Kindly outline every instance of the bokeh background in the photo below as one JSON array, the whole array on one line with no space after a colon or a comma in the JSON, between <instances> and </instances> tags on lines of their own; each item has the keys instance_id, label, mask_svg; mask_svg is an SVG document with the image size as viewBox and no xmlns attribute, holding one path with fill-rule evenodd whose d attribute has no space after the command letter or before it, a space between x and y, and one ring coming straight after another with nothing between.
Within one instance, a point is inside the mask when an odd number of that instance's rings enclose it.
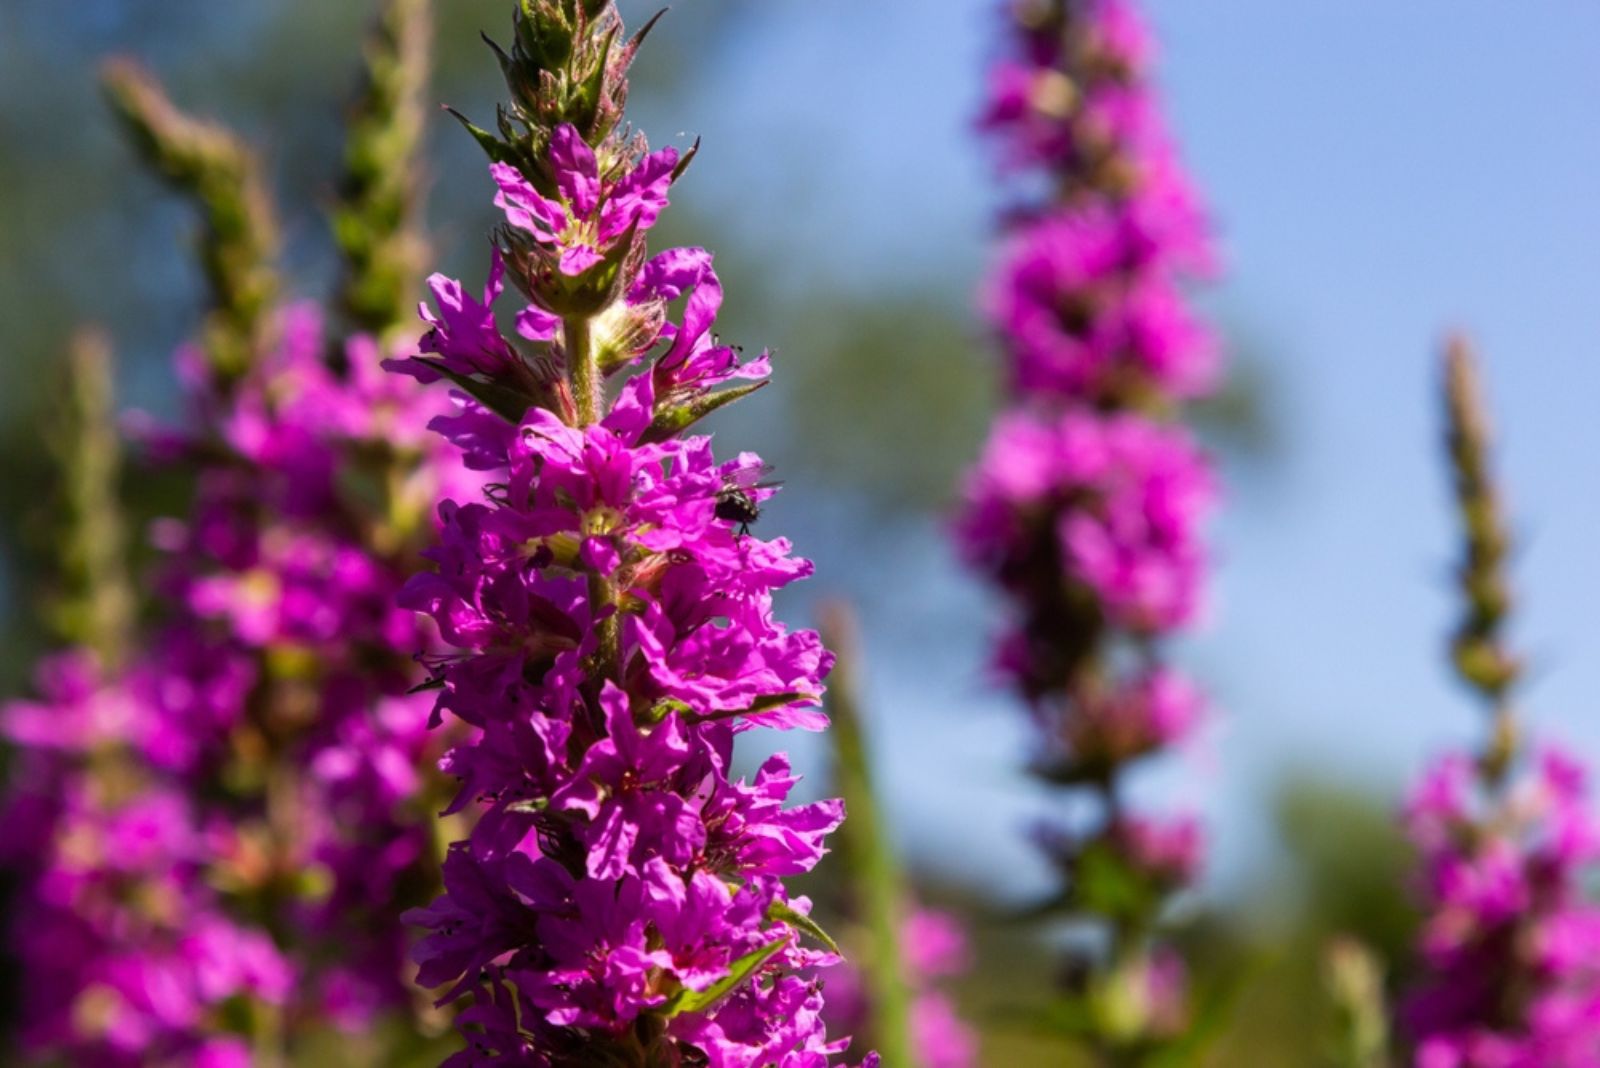
<instances>
[{"instance_id":1,"label":"bokeh background","mask_svg":"<svg viewBox=\"0 0 1600 1068\"><path fill-rule=\"evenodd\" d=\"M1154 804L1201 809L1214 842L1209 877L1186 909L1199 952L1234 977L1239 1019L1215 1053L1216 1064L1296 1064L1315 1013L1315 946L1339 928L1391 947L1405 938L1401 857L1387 823L1400 788L1427 753L1470 737L1476 724L1442 667L1452 541L1437 442L1437 344L1446 326L1466 327L1482 342L1504 444L1501 461L1522 541L1520 639L1536 668L1527 696L1534 725L1599 759L1600 569L1592 563L1600 500L1588 485L1600 447L1600 245L1599 6L1576 0L1518 6L1445 0L1298 5L1262 0L1213 5L1151 0L1164 95L1187 161L1209 201L1225 252L1225 276L1199 296L1228 335L1233 384L1202 417L1228 484L1210 623L1181 652L1215 696L1215 719L1199 746L1138 784ZM972 123L993 38L994 0L683 0L657 30L636 71L633 117L659 143L705 139L663 238L713 247L730 294L724 337L776 351L777 383L716 426L727 446L761 450L787 481L761 525L791 536L819 571L786 609L803 620L820 596L848 597L864 620L872 742L898 845L930 898L962 909L978 933L980 963L961 1000L984 1031L986 1064L1023 1064L1043 1055L1007 1008L1047 979L1048 963L1005 915L1048 884L1025 839L1045 800L1019 772L1028 741L1016 711L984 684L992 605L955 564L944 533L945 510L990 414L994 374L973 304L1000 195ZM76 323L99 322L115 337L124 405L168 416L174 409L169 352L193 327L201 296L189 214L137 166L97 96L95 62L128 51L150 62L183 105L220 117L262 145L281 198L296 289L318 296L334 262L321 220L338 166L340 122L369 5L298 0L229 4L190 0L2 0L0 21L0 695L19 691L39 645L34 619L44 552L33 511L50 479L42 438L64 339ZM440 265L478 281L491 195L476 148L443 120L432 129L430 226ZM505 32L505 0L442 0L436 98L486 118L500 86L476 31ZM801 753L826 789L826 753ZM623 1L632 22L651 7Z\"/></svg>"}]
</instances>

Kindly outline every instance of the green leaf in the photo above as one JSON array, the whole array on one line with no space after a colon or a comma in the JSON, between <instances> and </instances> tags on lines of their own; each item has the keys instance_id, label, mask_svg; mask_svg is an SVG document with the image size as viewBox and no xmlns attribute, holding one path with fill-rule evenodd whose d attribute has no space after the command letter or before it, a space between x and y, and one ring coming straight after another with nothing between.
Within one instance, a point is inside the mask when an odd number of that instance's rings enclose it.
<instances>
[{"instance_id":1,"label":"green leaf","mask_svg":"<svg viewBox=\"0 0 1600 1068\"><path fill-rule=\"evenodd\" d=\"M790 943L788 937L782 937L749 953L732 964L728 975L703 991L681 990L665 1007L663 1014L668 1019L684 1013L702 1013L707 1011L732 992L753 975L774 955Z\"/></svg>"},{"instance_id":2,"label":"green leaf","mask_svg":"<svg viewBox=\"0 0 1600 1068\"><path fill-rule=\"evenodd\" d=\"M629 56L641 46L646 38L655 27L666 14L668 9L663 8L650 17L635 33L626 44Z\"/></svg>"},{"instance_id":3,"label":"green leaf","mask_svg":"<svg viewBox=\"0 0 1600 1068\"><path fill-rule=\"evenodd\" d=\"M1153 886L1112 850L1097 843L1086 847L1076 862L1073 903L1087 911L1137 921L1150 916L1160 908L1161 896Z\"/></svg>"},{"instance_id":4,"label":"green leaf","mask_svg":"<svg viewBox=\"0 0 1600 1068\"><path fill-rule=\"evenodd\" d=\"M492 411L513 424L519 424L530 407L538 406L538 399L497 383L485 383L454 371L437 360L424 357L412 357L448 379Z\"/></svg>"},{"instance_id":5,"label":"green leaf","mask_svg":"<svg viewBox=\"0 0 1600 1068\"><path fill-rule=\"evenodd\" d=\"M797 929L811 936L835 953L841 953L840 948L831 936L810 916L799 912L786 902L779 900L770 903L766 912L766 918L771 921L780 922Z\"/></svg>"},{"instance_id":6,"label":"green leaf","mask_svg":"<svg viewBox=\"0 0 1600 1068\"><path fill-rule=\"evenodd\" d=\"M696 137L695 141L683 154L674 168L671 177L671 182L675 184L686 171L698 153L701 147L701 137Z\"/></svg>"},{"instance_id":7,"label":"green leaf","mask_svg":"<svg viewBox=\"0 0 1600 1068\"><path fill-rule=\"evenodd\" d=\"M746 396L766 386L769 380L760 381L722 390L699 397L687 404L656 411L652 424L645 432L642 438L642 443L654 443L668 440L711 413L732 402Z\"/></svg>"},{"instance_id":8,"label":"green leaf","mask_svg":"<svg viewBox=\"0 0 1600 1068\"><path fill-rule=\"evenodd\" d=\"M718 721L756 714L803 700L817 700L819 695L803 692L793 691L778 694L766 695L759 698L749 706L741 709L727 710L701 715L694 715L690 717L695 724ZM683 711L688 712L686 705Z\"/></svg>"},{"instance_id":9,"label":"green leaf","mask_svg":"<svg viewBox=\"0 0 1600 1068\"><path fill-rule=\"evenodd\" d=\"M672 698L664 698L652 706L644 715L643 720L644 724L657 724L663 721L672 713L677 712L686 716L693 710L686 702Z\"/></svg>"},{"instance_id":10,"label":"green leaf","mask_svg":"<svg viewBox=\"0 0 1600 1068\"><path fill-rule=\"evenodd\" d=\"M477 126L454 108L446 106L445 110L455 118L474 138L490 158L492 162L515 164L515 156L510 148L487 131Z\"/></svg>"}]
</instances>

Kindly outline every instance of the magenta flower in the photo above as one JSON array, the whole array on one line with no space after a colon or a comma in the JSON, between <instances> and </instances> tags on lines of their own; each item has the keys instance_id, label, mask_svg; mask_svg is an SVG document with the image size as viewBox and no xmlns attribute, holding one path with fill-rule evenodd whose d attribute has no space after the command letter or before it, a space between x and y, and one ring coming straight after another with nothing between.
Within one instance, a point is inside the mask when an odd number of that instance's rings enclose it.
<instances>
[{"instance_id":1,"label":"magenta flower","mask_svg":"<svg viewBox=\"0 0 1600 1068\"><path fill-rule=\"evenodd\" d=\"M516 168L498 162L489 169L500 191L495 200L510 225L531 234L538 243L556 252L560 270L566 275L580 275L601 262L619 240L648 232L667 203L667 196L678 162L678 152L670 147L645 157L619 177L600 175L596 155L574 126L564 123L556 127L551 139L549 160L559 192L557 199L541 196Z\"/></svg>"},{"instance_id":2,"label":"magenta flower","mask_svg":"<svg viewBox=\"0 0 1600 1068\"><path fill-rule=\"evenodd\" d=\"M470 847L478 861L445 869L448 895L493 893L488 907L441 903L412 917L434 929L419 949L428 984L445 979L435 962L449 958L469 979L481 967L510 982L551 1031L538 1042L555 1043L562 1028L589 1028L620 1036L645 1013L663 1010L673 989L697 991L729 975L732 962L771 947L774 968L822 958L767 919L773 907L800 908L770 876L808 871L822 855L821 839L843 816L836 803L783 808L794 781L780 757L769 762L751 787L727 780L733 734L752 725L821 726L816 708L829 659L811 632L791 633L771 618L771 591L810 572L779 544L739 534L715 512L734 466L716 464L704 438L637 446L604 423L580 431L537 409L530 412L505 457L506 494L496 502L445 507L439 571L414 579L406 598L438 619L442 633L472 655L443 662L440 707L483 729L481 736L451 752L446 766L464 782L459 807L478 797L491 801ZM617 581L628 606L619 633L620 682L603 678L594 698L584 694L598 639L581 572ZM496 928L526 939L507 962L491 965L511 947L495 941L470 958L451 957L446 945L464 945L458 915L518 916L524 920ZM581 880L550 858L568 854L581 863ZM503 890L482 876L498 867L506 872ZM729 897L728 877L744 880L744 890Z\"/></svg>"},{"instance_id":3,"label":"magenta flower","mask_svg":"<svg viewBox=\"0 0 1600 1068\"><path fill-rule=\"evenodd\" d=\"M712 266L711 253L695 247L664 250L644 265L627 298L632 306L663 306L688 293L681 326L664 320L659 335L672 343L669 350L653 367L650 386L654 397L668 401L688 401L735 377L760 381L771 372L767 355L742 363L735 348L717 345L711 330L723 300L723 287Z\"/></svg>"},{"instance_id":4,"label":"magenta flower","mask_svg":"<svg viewBox=\"0 0 1600 1068\"><path fill-rule=\"evenodd\" d=\"M1594 951L1600 943L1600 910L1587 900L1584 888L1600 852L1600 832L1588 811L1582 768L1558 750L1544 752L1534 773L1494 798L1481 793L1471 760L1452 755L1434 764L1407 806L1407 824L1421 855L1421 887L1427 916L1419 944L1429 977L1402 1006L1402 1019L1417 1042L1417 1065L1456 1068L1590 1068L1600 1062L1593 1035L1600 1020L1600 971Z\"/></svg>"},{"instance_id":5,"label":"magenta flower","mask_svg":"<svg viewBox=\"0 0 1600 1068\"><path fill-rule=\"evenodd\" d=\"M436 273L427 280L438 313L422 304L418 314L431 327L419 344L420 353L435 357L443 368L461 375L505 373L516 358L495 324L492 308L503 289L504 264L497 251L493 256L489 275L481 302L469 296L461 282ZM441 375L424 360L396 361L393 366L406 368L425 384L438 381Z\"/></svg>"},{"instance_id":6,"label":"magenta flower","mask_svg":"<svg viewBox=\"0 0 1600 1068\"><path fill-rule=\"evenodd\" d=\"M989 316L1008 339L1013 386L1019 393L1066 398L1108 396L1133 399L1152 389L1182 399L1207 393L1214 385L1218 368L1217 343L1187 309L1175 268L1164 259L1176 255L1169 235L1159 232L1160 223L1134 205L1122 204L1114 211L1100 207L1069 210L1045 218L1015 236L986 301Z\"/></svg>"},{"instance_id":7,"label":"magenta flower","mask_svg":"<svg viewBox=\"0 0 1600 1068\"><path fill-rule=\"evenodd\" d=\"M1021 409L998 419L983 458L969 477L964 512L956 528L966 558L1015 599L1020 626L1002 646L997 663L1031 694L1072 686L1073 663L1063 655L1077 646L1086 630L1109 625L1140 635L1160 635L1197 616L1205 562L1198 528L1215 494L1205 461L1180 428L1159 426L1131 414L1108 416L1069 408L1048 419ZM1082 733L1079 726L1067 725L1066 734Z\"/></svg>"},{"instance_id":8,"label":"magenta flower","mask_svg":"<svg viewBox=\"0 0 1600 1068\"><path fill-rule=\"evenodd\" d=\"M978 1063L978 1039L971 1027L960 1017L950 996L940 983L969 971L973 961L965 933L952 916L929 908L913 907L900 928L899 942L903 976L909 997L907 1028L909 1040L918 1064L934 1068L971 1068ZM856 968L845 965L827 978L827 1017L839 1031L857 1031L869 1028L876 1014L867 980Z\"/></svg>"},{"instance_id":9,"label":"magenta flower","mask_svg":"<svg viewBox=\"0 0 1600 1068\"><path fill-rule=\"evenodd\" d=\"M1147 83L1153 48L1132 4L1122 0L1060 0L1011 8L1009 47L993 68L981 126L999 145L1002 169L1023 179L982 305L998 337L1009 401L968 481L955 533L964 558L1004 596L1008 617L993 661L1026 701L1042 737L1034 770L1053 785L1092 793L1098 818L1087 826L1049 826L1039 836L1066 882L1056 904L1104 929L1108 950L1073 962L1070 1015L1085 1021L1072 1035L1106 1062L1141 1058L1180 1037L1187 1024L1187 983L1181 961L1146 936L1161 920L1165 899L1191 885L1201 861L1201 835L1193 820L1159 821L1123 808L1121 782L1127 768L1183 742L1200 718L1200 696L1161 664L1159 640L1200 617L1206 568L1202 528L1216 494L1208 461L1175 418L1183 404L1213 390L1219 374L1218 345L1185 300L1184 284L1214 269L1209 234ZM1106 885L1138 885L1139 894L1104 894Z\"/></svg>"},{"instance_id":10,"label":"magenta flower","mask_svg":"<svg viewBox=\"0 0 1600 1068\"><path fill-rule=\"evenodd\" d=\"M474 996L459 1020L468 1044L451 1066L689 1062L714 1068L823 1068L848 1042L826 1036L818 970L837 958L811 941L810 904L781 881L814 868L844 813L839 802L788 803L797 780L780 754L747 781L730 778L735 736L756 727L822 729L820 698L832 659L813 632L789 630L773 616L774 592L811 573L783 539L765 540L748 531L767 495L757 456L718 461L708 438L683 435L698 418L751 390L768 372L766 358L744 362L713 333L724 290L705 249L683 248L648 254L645 241L682 166L674 150L646 153L642 137L617 132L620 113L586 113L522 45L526 40L567 39L602 101L621 102L632 44L612 49L618 18L609 6L573 25L540 5L521 8L518 44L503 61L526 135L498 141L479 129L506 222L485 303L444 324L494 359L453 364L458 413L432 421L470 470L492 472L486 492L443 500L433 569L410 580L401 602L429 616L452 651L435 657L436 724L448 716L472 728L441 764L461 785L451 810L476 816L469 838L451 845L443 898L406 916L425 931L415 952L424 985L446 987L444 1001ZM501 262L524 299L504 311L521 337L505 338L495 324Z\"/></svg>"},{"instance_id":11,"label":"magenta flower","mask_svg":"<svg viewBox=\"0 0 1600 1068\"><path fill-rule=\"evenodd\" d=\"M482 485L424 425L448 403L381 369L376 343L358 337L342 374L325 363L326 342L316 314L303 306L282 313L278 345L226 388L198 364L186 376L194 398L194 429L160 436L161 458L195 465L198 481L189 515L156 524L157 580L167 611L127 667L108 677L75 652L41 666L39 700L9 704L0 714L0 728L18 749L6 798L3 859L20 883L6 938L26 974L23 1044L27 1056L107 1065L248 1064L250 1045L230 1028L240 1009L360 1033L382 1015L412 1012L412 992L403 974L408 938L398 916L430 878L429 835L411 812L433 806L436 743L425 730L427 699L404 692L418 680L408 652L433 641L414 615L395 604L403 560L430 534L424 502ZM379 515L359 479L390 452L415 458L395 465Z\"/></svg>"}]
</instances>

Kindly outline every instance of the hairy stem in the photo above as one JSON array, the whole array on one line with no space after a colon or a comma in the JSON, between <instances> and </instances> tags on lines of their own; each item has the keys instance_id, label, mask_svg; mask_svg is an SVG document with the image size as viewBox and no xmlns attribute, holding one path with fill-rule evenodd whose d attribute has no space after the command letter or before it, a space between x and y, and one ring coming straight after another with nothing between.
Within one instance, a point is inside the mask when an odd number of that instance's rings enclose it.
<instances>
[{"instance_id":1,"label":"hairy stem","mask_svg":"<svg viewBox=\"0 0 1600 1068\"><path fill-rule=\"evenodd\" d=\"M580 427L598 423L603 416L603 390L601 374L591 338L591 326L589 318L584 316L573 316L563 320L563 331L568 373Z\"/></svg>"},{"instance_id":2,"label":"hairy stem","mask_svg":"<svg viewBox=\"0 0 1600 1068\"><path fill-rule=\"evenodd\" d=\"M563 338L568 378L580 427L599 423L604 414L603 380L592 341L590 319L584 316L569 316L563 320ZM620 625L617 593L614 582L607 576L591 571L588 576L588 592L591 611L605 617L597 619L599 675L621 682Z\"/></svg>"}]
</instances>

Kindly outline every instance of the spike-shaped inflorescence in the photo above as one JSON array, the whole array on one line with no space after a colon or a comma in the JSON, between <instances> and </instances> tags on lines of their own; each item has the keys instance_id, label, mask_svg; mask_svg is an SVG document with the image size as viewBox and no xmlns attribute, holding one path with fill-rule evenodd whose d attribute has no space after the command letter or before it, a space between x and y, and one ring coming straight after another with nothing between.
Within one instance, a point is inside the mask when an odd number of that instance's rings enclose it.
<instances>
[{"instance_id":1,"label":"spike-shaped inflorescence","mask_svg":"<svg viewBox=\"0 0 1600 1068\"><path fill-rule=\"evenodd\" d=\"M1589 811L1583 765L1547 744L1531 761L1520 738L1511 696L1521 665L1504 640L1511 599L1505 568L1510 539L1489 461L1490 429L1468 343L1457 337L1447 346L1444 387L1448 451L1464 548L1457 574L1464 601L1463 619L1452 640L1452 658L1461 681L1479 696L1491 716L1486 741L1479 753L1448 752L1425 771L1406 808L1406 822L1419 856L1423 925L1418 949L1423 975L1401 1007L1399 1031L1410 1040L1416 1068L1592 1068L1600 1062L1600 912L1585 891L1600 856L1600 830Z\"/></svg>"},{"instance_id":2,"label":"spike-shaped inflorescence","mask_svg":"<svg viewBox=\"0 0 1600 1068\"><path fill-rule=\"evenodd\" d=\"M380 335L403 328L420 286L427 250L419 219L425 183L420 161L426 114L424 100L429 82L432 44L432 0L389 0L383 5L367 51L364 80L350 122L340 197L331 222L347 264L339 301L354 327Z\"/></svg>"},{"instance_id":3,"label":"spike-shaped inflorescence","mask_svg":"<svg viewBox=\"0 0 1600 1068\"><path fill-rule=\"evenodd\" d=\"M1215 493L1208 461L1175 417L1182 403L1207 393L1217 374L1217 345L1186 306L1184 280L1209 270L1212 258L1203 219L1175 158L1147 82L1151 48L1128 0L1018 0L1007 7L1009 39L994 71L983 126L997 142L1016 197L984 302L1002 349L1010 399L969 482L957 534L966 559L1005 594L1009 626L996 655L998 670L1028 703L1041 737L1037 772L1049 783L1093 798L1097 813L1089 823L1051 827L1041 836L1065 883L1058 905L1094 930L1068 968L1072 1009L1056 1017L1106 1064L1132 1064L1184 1033L1189 1012L1183 961L1151 938L1171 894L1190 883L1200 859L1199 828L1190 818L1160 819L1128 811L1125 769L1180 742L1197 724L1201 705L1196 690L1161 662L1160 641L1196 618L1206 566L1200 526Z\"/></svg>"},{"instance_id":4,"label":"spike-shaped inflorescence","mask_svg":"<svg viewBox=\"0 0 1600 1068\"><path fill-rule=\"evenodd\" d=\"M455 652L435 660L439 710L477 732L445 760L462 785L454 810L482 813L471 836L450 848L444 897L411 917L428 931L418 949L421 982L476 1001L460 1018L468 1044L452 1065L821 1066L844 1044L825 1038L816 968L834 957L782 879L812 868L843 813L837 801L785 807L795 777L780 754L745 781L731 775L734 737L753 726L821 728L819 703L830 658L813 632L788 630L772 616L772 592L811 572L782 539L766 541L748 532L764 497L761 462L749 453L719 463L707 438L682 436L702 416L763 384L767 358L744 361L712 334L723 293L708 252L694 247L646 253L647 237L689 159L670 147L653 152L621 123L627 69L640 37L625 38L614 6L604 0L521 0L510 50L496 48L512 99L501 107L497 135L466 123L490 157L500 225L483 294L437 274L419 353L392 366L423 380L455 384L459 413L436 423L473 469L493 473L486 499L458 497L442 504L443 543L404 597L432 617ZM496 325L507 280L516 290L513 337Z\"/></svg>"},{"instance_id":5,"label":"spike-shaped inflorescence","mask_svg":"<svg viewBox=\"0 0 1600 1068\"><path fill-rule=\"evenodd\" d=\"M431 815L443 803L430 767L442 746L426 729L428 697L406 693L421 680L410 655L432 632L394 602L403 578L434 534L428 515L438 494L472 492L481 483L424 424L451 409L446 399L382 371L380 345L365 335L329 345L314 307L276 305L267 196L246 150L225 130L181 115L149 77L121 64L110 69L114 92L148 155L206 211L202 249L213 305L200 343L179 353L179 377L192 403L188 428L144 433L146 463L195 477L187 515L154 523L156 563L141 585L155 594L150 625L130 638L116 614L84 601L71 646L38 670L39 699L9 703L0 713L0 730L15 748L0 825L0 855L17 890L5 923L6 948L23 976L17 1045L26 1063L209 1068L285 1064L332 1030L350 1064L395 1064L437 1020L411 986L402 911L431 897L440 881ZM71 585L115 586L114 475L103 366L79 360L81 416L96 419L67 455L75 533L67 538Z\"/></svg>"},{"instance_id":6,"label":"spike-shaped inflorescence","mask_svg":"<svg viewBox=\"0 0 1600 1068\"><path fill-rule=\"evenodd\" d=\"M198 203L205 223L199 254L213 298L203 333L204 352L220 376L244 374L271 327L271 312L282 286L275 258L279 239L274 211L254 153L230 131L220 125L192 118L174 106L153 76L134 60L123 58L107 63L102 78L110 103L150 166Z\"/></svg>"}]
</instances>

